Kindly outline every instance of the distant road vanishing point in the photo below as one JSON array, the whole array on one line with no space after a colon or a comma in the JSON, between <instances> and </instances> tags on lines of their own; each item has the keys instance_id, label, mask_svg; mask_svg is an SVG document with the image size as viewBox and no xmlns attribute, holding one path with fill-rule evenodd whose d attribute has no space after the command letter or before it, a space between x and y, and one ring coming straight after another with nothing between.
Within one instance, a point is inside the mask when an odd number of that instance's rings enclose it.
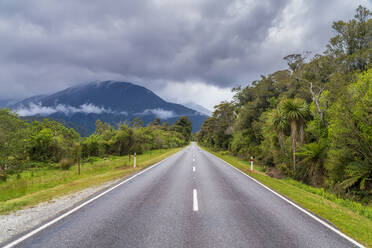
<instances>
[{"instance_id":1,"label":"distant road vanishing point","mask_svg":"<svg viewBox=\"0 0 372 248\"><path fill-rule=\"evenodd\" d=\"M360 245L315 217L271 191L213 155L203 150L194 144L163 161L150 167L104 192L89 199L80 205L30 232L19 236L3 247L139 247L229 247L338 247L361 247Z\"/></svg>"}]
</instances>

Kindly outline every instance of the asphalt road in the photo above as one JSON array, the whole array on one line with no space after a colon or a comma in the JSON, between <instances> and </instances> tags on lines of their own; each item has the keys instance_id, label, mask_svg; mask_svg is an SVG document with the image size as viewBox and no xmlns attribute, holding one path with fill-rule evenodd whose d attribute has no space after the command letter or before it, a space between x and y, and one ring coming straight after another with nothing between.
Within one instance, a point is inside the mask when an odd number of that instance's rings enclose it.
<instances>
[{"instance_id":1,"label":"asphalt road","mask_svg":"<svg viewBox=\"0 0 372 248\"><path fill-rule=\"evenodd\" d=\"M170 158L109 192L55 223L19 243L15 247L140 247L230 247L355 247L352 243L328 228L217 158L193 144Z\"/></svg>"}]
</instances>

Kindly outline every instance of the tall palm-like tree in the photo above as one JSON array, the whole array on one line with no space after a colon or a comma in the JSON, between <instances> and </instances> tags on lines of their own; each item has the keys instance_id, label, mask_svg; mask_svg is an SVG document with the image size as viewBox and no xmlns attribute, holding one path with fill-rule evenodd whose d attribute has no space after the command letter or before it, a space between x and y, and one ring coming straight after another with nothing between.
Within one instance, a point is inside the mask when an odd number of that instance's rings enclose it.
<instances>
[{"instance_id":1,"label":"tall palm-like tree","mask_svg":"<svg viewBox=\"0 0 372 248\"><path fill-rule=\"evenodd\" d=\"M297 138L297 134L298 126L302 126L301 125L300 123L305 122L304 109L304 100L297 98L293 99L286 99L281 102L281 106L284 114L290 123L291 130L292 144L293 162L293 166L294 172L296 169L296 156Z\"/></svg>"},{"instance_id":2,"label":"tall palm-like tree","mask_svg":"<svg viewBox=\"0 0 372 248\"><path fill-rule=\"evenodd\" d=\"M311 117L309 105L304 101L303 100L300 109L301 118L299 119L300 143L302 145L304 144L305 132L305 124L310 118Z\"/></svg>"},{"instance_id":3,"label":"tall palm-like tree","mask_svg":"<svg viewBox=\"0 0 372 248\"><path fill-rule=\"evenodd\" d=\"M271 121L274 128L278 135L279 144L282 151L283 150L286 154L285 138L284 133L287 128L288 128L288 121L281 108L275 108L271 113Z\"/></svg>"}]
</instances>

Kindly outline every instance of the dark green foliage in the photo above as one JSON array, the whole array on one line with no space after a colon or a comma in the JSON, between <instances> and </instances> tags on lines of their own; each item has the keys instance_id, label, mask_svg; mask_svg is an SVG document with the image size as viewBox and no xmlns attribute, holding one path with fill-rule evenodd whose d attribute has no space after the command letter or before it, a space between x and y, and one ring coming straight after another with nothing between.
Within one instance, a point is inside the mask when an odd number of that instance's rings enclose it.
<instances>
[{"instance_id":1,"label":"dark green foliage","mask_svg":"<svg viewBox=\"0 0 372 248\"><path fill-rule=\"evenodd\" d=\"M6 179L6 175L8 171L13 171L17 169L21 166L21 161L27 158L26 154L27 130L28 124L20 120L15 114L11 113L9 109L0 109L0 179L2 180Z\"/></svg>"},{"instance_id":2,"label":"dark green foliage","mask_svg":"<svg viewBox=\"0 0 372 248\"><path fill-rule=\"evenodd\" d=\"M192 130L192 123L188 117L187 116L183 116L178 120L177 120L173 126L169 129L171 130L182 134L186 140L186 142L190 142L191 138Z\"/></svg>"},{"instance_id":3,"label":"dark green foliage","mask_svg":"<svg viewBox=\"0 0 372 248\"><path fill-rule=\"evenodd\" d=\"M161 123L157 120L147 127L143 127L140 119L137 119L129 125L125 123L119 126L117 130L109 124L97 120L96 125L96 132L82 141L82 157L85 158L92 156L98 156L117 155L121 156L135 153L140 154L147 150L165 148L179 147L188 143L191 136L191 123L187 117L181 117L173 126L159 125Z\"/></svg>"},{"instance_id":4,"label":"dark green foliage","mask_svg":"<svg viewBox=\"0 0 372 248\"><path fill-rule=\"evenodd\" d=\"M327 157L328 145L327 140L321 139L317 142L306 144L300 148L300 149L296 154L301 160L300 164L299 162L298 173L297 173L300 177L300 179L307 183L314 185L323 185L326 175L324 166L325 160Z\"/></svg>"},{"instance_id":5,"label":"dark green foliage","mask_svg":"<svg viewBox=\"0 0 372 248\"><path fill-rule=\"evenodd\" d=\"M203 142L204 144L213 146L216 149L228 149L230 142L232 138L233 124L235 117L235 110L233 104L227 102L223 102L215 107L215 110L212 117L208 118L204 123L201 128L199 132L199 140Z\"/></svg>"},{"instance_id":6,"label":"dark green foliage","mask_svg":"<svg viewBox=\"0 0 372 248\"><path fill-rule=\"evenodd\" d=\"M372 68L365 73L362 74L357 82L350 85L344 91L342 96L331 106L330 113L333 117L330 121L329 130L328 128L330 143L330 155L327 167L337 183L341 182L342 187L345 189L372 190Z\"/></svg>"},{"instance_id":7,"label":"dark green foliage","mask_svg":"<svg viewBox=\"0 0 372 248\"><path fill-rule=\"evenodd\" d=\"M90 157L105 157L109 155L116 155L121 156L135 153L140 154L147 150L155 149L179 147L185 145L190 142L192 125L190 120L186 117L182 117L172 126L164 125L160 125L159 120L155 120L151 126L143 127L140 119L136 119L130 126L125 123L120 125L117 129L107 123L103 123L99 120L96 121L96 132L89 137L81 139L79 134L73 129L66 128L65 126L58 122L45 119L41 121L26 122L7 109L0 109L0 180L5 180L8 173L18 173L31 167L39 166L48 167L59 167L66 170L76 163L79 164L81 158L86 159Z\"/></svg>"},{"instance_id":8,"label":"dark green foliage","mask_svg":"<svg viewBox=\"0 0 372 248\"><path fill-rule=\"evenodd\" d=\"M18 116L5 109L0 109L0 178L6 179L6 173L16 173L30 167L40 166L40 163L54 163L59 162L62 158L71 156L71 149L73 142L78 140L79 136L74 130L66 128L58 122L46 120L29 123L18 118Z\"/></svg>"},{"instance_id":9,"label":"dark green foliage","mask_svg":"<svg viewBox=\"0 0 372 248\"><path fill-rule=\"evenodd\" d=\"M71 157L73 143L79 139L79 134L75 130L67 128L61 124L55 121L45 119L41 122L35 121L29 126L28 131L28 137L26 146L27 150L30 160L34 161L47 162L59 162L62 158L67 157Z\"/></svg>"}]
</instances>

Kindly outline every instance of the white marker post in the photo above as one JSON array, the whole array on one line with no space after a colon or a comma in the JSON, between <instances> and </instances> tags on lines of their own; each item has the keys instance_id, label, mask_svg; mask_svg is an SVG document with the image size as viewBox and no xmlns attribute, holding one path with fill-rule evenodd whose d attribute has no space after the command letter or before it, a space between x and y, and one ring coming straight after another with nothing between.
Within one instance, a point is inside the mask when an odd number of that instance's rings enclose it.
<instances>
[{"instance_id":1,"label":"white marker post","mask_svg":"<svg viewBox=\"0 0 372 248\"><path fill-rule=\"evenodd\" d=\"M134 153L134 168L136 168L136 153Z\"/></svg>"},{"instance_id":2,"label":"white marker post","mask_svg":"<svg viewBox=\"0 0 372 248\"><path fill-rule=\"evenodd\" d=\"M252 156L250 157L251 167L251 171L253 171L253 161L254 161Z\"/></svg>"}]
</instances>

